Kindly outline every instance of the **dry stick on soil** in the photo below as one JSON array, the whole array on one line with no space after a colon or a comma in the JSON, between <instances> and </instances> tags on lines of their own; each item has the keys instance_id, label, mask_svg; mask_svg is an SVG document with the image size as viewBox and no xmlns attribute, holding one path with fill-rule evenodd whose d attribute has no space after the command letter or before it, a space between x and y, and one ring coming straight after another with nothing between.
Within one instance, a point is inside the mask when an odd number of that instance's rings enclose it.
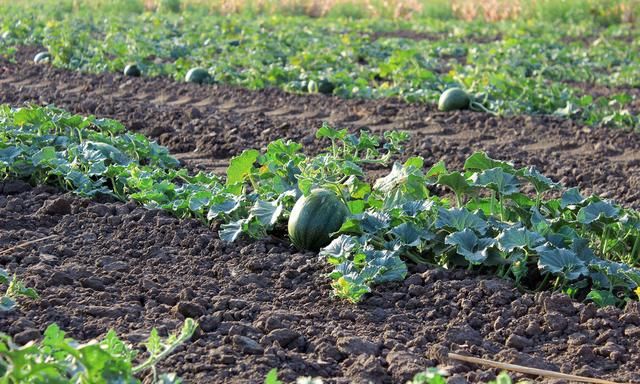
<instances>
[{"instance_id":1,"label":"dry stick on soil","mask_svg":"<svg viewBox=\"0 0 640 384\"><path fill-rule=\"evenodd\" d=\"M11 247L7 249L0 251L0 256L3 255L7 254L17 249L36 243L56 237L58 235L51 235L45 237L33 240L27 241Z\"/></svg>"},{"instance_id":2,"label":"dry stick on soil","mask_svg":"<svg viewBox=\"0 0 640 384\"><path fill-rule=\"evenodd\" d=\"M467 356L457 354L453 353L449 353L448 356L450 359L462 361L511 371L539 376L543 377L554 378L587 383L604 384L619 384L611 381L600 379L567 374L546 370L499 362L491 360Z\"/></svg>"}]
</instances>

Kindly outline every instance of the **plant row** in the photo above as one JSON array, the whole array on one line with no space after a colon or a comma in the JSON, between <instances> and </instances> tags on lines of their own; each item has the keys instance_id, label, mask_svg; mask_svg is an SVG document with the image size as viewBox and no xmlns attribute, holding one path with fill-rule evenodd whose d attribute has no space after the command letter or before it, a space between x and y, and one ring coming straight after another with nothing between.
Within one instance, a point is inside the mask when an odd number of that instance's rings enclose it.
<instances>
[{"instance_id":1,"label":"plant row","mask_svg":"<svg viewBox=\"0 0 640 384\"><path fill-rule=\"evenodd\" d=\"M216 16L187 11L179 15L156 13L131 14L111 13L97 15L89 10L66 10L53 7L26 7L5 5L0 8L4 18L0 21L0 52L9 55L22 45L37 45L47 48L52 65L91 72L124 71L131 63L137 69L126 72L133 75L169 76L181 81L186 78L201 82L220 82L255 89L276 86L292 92L320 92L348 98L400 97L410 102L436 103L440 94L447 88L458 86L474 96L484 111L497 114L552 114L580 120L587 124L638 127L638 119L632 89L640 84L639 29L623 24L604 29L589 23L563 24L514 22L490 24L429 20L414 24L379 20L319 19L280 17ZM607 91L589 94L596 84ZM189 71L198 68L199 76L187 77ZM403 38L403 33L414 38Z\"/></svg>"},{"instance_id":2,"label":"plant row","mask_svg":"<svg viewBox=\"0 0 640 384\"><path fill-rule=\"evenodd\" d=\"M330 276L336 296L358 302L374 285L403 279L407 273L407 262L474 269L513 279L522 290L561 290L578 299L590 299L601 305L621 305L627 300L637 299L640 289L640 213L595 196L582 196L576 188L565 189L532 167L517 168L508 162L495 160L480 152L469 156L462 170L448 170L442 161L425 168L425 160L418 156L393 162L389 173L370 184L367 169L385 167L402 152L402 143L408 139L407 133L388 131L381 137L363 131L356 134L323 125L315 135L329 146L314 157L303 154L301 144L280 139L269 144L263 152L249 148L231 160L225 178L201 172L193 175L182 169L165 148L125 129L118 121L73 115L55 108L1 106L0 111L0 178L23 178L35 183L50 183L89 197L102 193L122 200L133 199L148 207L164 209L180 217L193 217L220 224L219 237L230 243L241 237L284 236L293 205L303 196L308 197L320 188L333 193L348 209L348 216L331 236L334 240L319 251L319 258L335 266ZM318 236L313 227L323 228L331 215L321 215L308 222L303 236ZM432 191L448 191L440 196Z\"/></svg>"},{"instance_id":3,"label":"plant row","mask_svg":"<svg viewBox=\"0 0 640 384\"><path fill-rule=\"evenodd\" d=\"M148 373L148 382L156 384L179 384L183 381L174 374L157 374L155 365L171 353L180 345L190 339L198 325L191 319L186 319L179 333L172 334L162 339L154 328L144 345L147 357L139 364L134 364L139 353L117 337L112 329L100 340L93 340L87 343L81 343L70 338L55 324L48 326L41 341L29 343L23 346L16 345L10 336L0 332L0 383L12 384L17 383L31 384L42 383L60 384L103 383L124 383L129 384L142 383L137 377L143 372Z\"/></svg>"}]
</instances>

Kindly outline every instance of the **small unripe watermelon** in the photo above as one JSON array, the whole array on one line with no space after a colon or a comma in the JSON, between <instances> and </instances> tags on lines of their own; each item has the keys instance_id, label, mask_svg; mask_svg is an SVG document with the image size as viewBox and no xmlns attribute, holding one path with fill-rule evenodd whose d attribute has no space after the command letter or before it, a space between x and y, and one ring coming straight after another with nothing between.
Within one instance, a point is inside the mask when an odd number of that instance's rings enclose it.
<instances>
[{"instance_id":1,"label":"small unripe watermelon","mask_svg":"<svg viewBox=\"0 0 640 384\"><path fill-rule=\"evenodd\" d=\"M317 251L331 242L330 234L338 231L350 213L349 209L338 197L334 192L326 189L313 189L309 195L299 198L292 209L288 223L288 228L289 236L293 244L299 249L304 250Z\"/></svg>"},{"instance_id":2,"label":"small unripe watermelon","mask_svg":"<svg viewBox=\"0 0 640 384\"><path fill-rule=\"evenodd\" d=\"M318 91L323 94L332 94L335 88L335 85L330 81L326 79L321 79L318 83Z\"/></svg>"},{"instance_id":3,"label":"small unripe watermelon","mask_svg":"<svg viewBox=\"0 0 640 384\"><path fill-rule=\"evenodd\" d=\"M123 72L125 76L139 77L141 74L141 72L139 68L136 64L130 64L125 67L124 72Z\"/></svg>"},{"instance_id":4,"label":"small unripe watermelon","mask_svg":"<svg viewBox=\"0 0 640 384\"><path fill-rule=\"evenodd\" d=\"M41 63L48 62L51 60L51 56L49 52L43 51L44 52L40 52L35 55L34 60L35 63Z\"/></svg>"},{"instance_id":5,"label":"small unripe watermelon","mask_svg":"<svg viewBox=\"0 0 640 384\"><path fill-rule=\"evenodd\" d=\"M438 105L438 109L442 111L450 111L464 109L468 108L470 103L470 99L468 94L463 90L459 88L450 88L442 93L439 99Z\"/></svg>"},{"instance_id":6,"label":"small unripe watermelon","mask_svg":"<svg viewBox=\"0 0 640 384\"><path fill-rule=\"evenodd\" d=\"M202 84L201 83L208 81L210 77L209 73L206 69L199 67L195 67L197 68L193 68L188 71L185 78L186 82Z\"/></svg>"}]
</instances>

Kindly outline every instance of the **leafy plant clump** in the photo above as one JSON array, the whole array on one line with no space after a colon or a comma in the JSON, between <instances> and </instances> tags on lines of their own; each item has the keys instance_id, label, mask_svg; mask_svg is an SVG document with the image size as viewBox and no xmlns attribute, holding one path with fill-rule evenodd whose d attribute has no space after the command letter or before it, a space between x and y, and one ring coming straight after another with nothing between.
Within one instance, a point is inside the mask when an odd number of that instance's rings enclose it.
<instances>
[{"instance_id":1,"label":"leafy plant clump","mask_svg":"<svg viewBox=\"0 0 640 384\"><path fill-rule=\"evenodd\" d=\"M304 155L301 144L280 139L270 143L263 152L248 148L230 161L225 180L203 172L191 176L165 149L137 134L128 133L117 121L72 115L58 109L33 107L13 109L0 106L0 179L11 177L55 184L84 196L107 194L123 200L132 198L148 207L165 209L178 216L220 222L220 239L231 243L242 235L254 238L284 235L295 202L319 187L333 192L348 208L348 217L333 235L333 241L319 252L319 257L335 267L330 276L335 295L357 303L376 284L402 280L407 272L407 262L474 269L513 279L522 290L560 290L578 299L589 299L601 305L620 305L635 298L640 286L640 213L595 196L582 196L577 189L561 187L532 167L517 168L509 162L492 159L481 151L468 157L462 170L449 170L441 160L428 168L421 156L393 162L389 173L371 183L367 169L386 167L400 154L408 135L402 132L385 132L382 137L363 131L357 134L323 125L315 135L329 146L315 156ZM450 193L441 197L432 191L445 189Z\"/></svg>"},{"instance_id":2,"label":"leafy plant clump","mask_svg":"<svg viewBox=\"0 0 640 384\"><path fill-rule=\"evenodd\" d=\"M182 383L181 379L174 374L157 374L156 364L169 355L180 345L190 339L198 325L191 319L186 319L180 332L172 334L162 339L154 328L144 345L147 352L146 358L139 365L134 365L139 352L120 340L112 329L101 341L94 340L82 345L69 337L54 323L45 330L43 340L37 343L31 342L23 346L15 345L10 336L0 332L0 382L5 383L123 383L132 384L141 382L137 377L151 369L150 379L155 383Z\"/></svg>"},{"instance_id":3,"label":"leafy plant clump","mask_svg":"<svg viewBox=\"0 0 640 384\"><path fill-rule=\"evenodd\" d=\"M24 297L34 299L38 298L38 295L35 289L28 287L19 279L14 275L10 276L5 269L0 268L0 286L7 286L4 294L0 295L0 313L4 311L8 311L12 309L17 305L16 300L20 297Z\"/></svg>"}]
</instances>

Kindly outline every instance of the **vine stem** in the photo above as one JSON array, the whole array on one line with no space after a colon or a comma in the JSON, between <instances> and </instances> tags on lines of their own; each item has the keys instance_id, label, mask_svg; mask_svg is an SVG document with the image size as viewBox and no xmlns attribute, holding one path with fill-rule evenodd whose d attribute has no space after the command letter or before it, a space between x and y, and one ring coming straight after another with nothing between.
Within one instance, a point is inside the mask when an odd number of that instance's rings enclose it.
<instances>
[{"instance_id":1,"label":"vine stem","mask_svg":"<svg viewBox=\"0 0 640 384\"><path fill-rule=\"evenodd\" d=\"M193 334L197 326L197 323L191 319L187 318L183 327L183 329L180 335L170 344L165 346L164 350L157 354L152 354L149 358L139 365L132 368L132 373L137 373L144 370L154 367L157 362L163 359L170 354L180 345L190 338Z\"/></svg>"},{"instance_id":2,"label":"vine stem","mask_svg":"<svg viewBox=\"0 0 640 384\"><path fill-rule=\"evenodd\" d=\"M604 234L603 232L602 250L602 254L604 258L606 258L606 254L607 244L609 232L609 226L607 225L605 225Z\"/></svg>"},{"instance_id":3,"label":"vine stem","mask_svg":"<svg viewBox=\"0 0 640 384\"><path fill-rule=\"evenodd\" d=\"M637 261L635 260L640 259L640 254L636 254L639 252L640 252L640 235L639 233L636 237L631 253L631 260L633 261Z\"/></svg>"}]
</instances>

